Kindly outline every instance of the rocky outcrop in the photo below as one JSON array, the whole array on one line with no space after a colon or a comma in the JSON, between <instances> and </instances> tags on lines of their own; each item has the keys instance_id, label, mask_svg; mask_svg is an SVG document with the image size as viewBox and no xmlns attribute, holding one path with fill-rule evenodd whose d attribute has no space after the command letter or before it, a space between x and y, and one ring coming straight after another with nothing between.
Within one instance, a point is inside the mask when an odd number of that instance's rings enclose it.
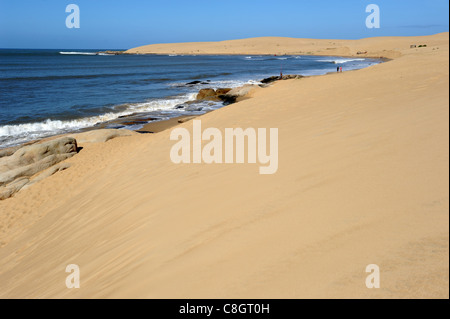
<instances>
[{"instance_id":1,"label":"rocky outcrop","mask_svg":"<svg viewBox=\"0 0 450 319\"><path fill-rule=\"evenodd\" d=\"M21 148L21 146L13 146L15 147L10 147L3 149L0 150L0 158L1 158L13 155L17 150Z\"/></svg>"},{"instance_id":2,"label":"rocky outcrop","mask_svg":"<svg viewBox=\"0 0 450 319\"><path fill-rule=\"evenodd\" d=\"M73 156L77 153L79 144L90 143L97 143L106 142L117 137L137 135L135 131L111 129L102 129L56 138L52 138L49 140L33 141L23 145L1 150L0 155L0 200L6 199L12 196L19 191L28 187L58 172L69 168L70 164L63 161Z\"/></svg>"},{"instance_id":3,"label":"rocky outcrop","mask_svg":"<svg viewBox=\"0 0 450 319\"><path fill-rule=\"evenodd\" d=\"M266 85L276 81L283 80L300 79L305 76L299 75L286 75L282 76L274 76L261 80L262 85L256 85L248 84L241 87L236 88L232 89L226 88L220 88L216 90L211 88L201 89L197 95L196 101L207 101L224 102L227 106L227 104L231 104L243 99L251 90L262 87Z\"/></svg>"},{"instance_id":4,"label":"rocky outcrop","mask_svg":"<svg viewBox=\"0 0 450 319\"><path fill-rule=\"evenodd\" d=\"M227 88L220 88L216 90L216 94L220 97L220 95L223 95L228 93L233 89Z\"/></svg>"},{"instance_id":5,"label":"rocky outcrop","mask_svg":"<svg viewBox=\"0 0 450 319\"><path fill-rule=\"evenodd\" d=\"M273 77L266 78L260 81L262 82L260 83L267 84L277 81L281 80L281 76L271 76Z\"/></svg>"},{"instance_id":6,"label":"rocky outcrop","mask_svg":"<svg viewBox=\"0 0 450 319\"><path fill-rule=\"evenodd\" d=\"M241 100L251 92L252 90L261 88L259 87L261 86L257 85L248 84L241 87L235 88L231 90L224 95L221 96L221 99L227 104L231 104L237 102Z\"/></svg>"},{"instance_id":7,"label":"rocky outcrop","mask_svg":"<svg viewBox=\"0 0 450 319\"><path fill-rule=\"evenodd\" d=\"M12 169L26 165L34 164L52 155L75 154L77 150L77 142L74 138L68 137L63 137L23 147L19 149L11 156L4 158L0 161L0 173L5 169Z\"/></svg>"},{"instance_id":8,"label":"rocky outcrop","mask_svg":"<svg viewBox=\"0 0 450 319\"><path fill-rule=\"evenodd\" d=\"M243 97L247 95L251 90L259 88L259 86L257 85L248 84L241 87L235 88L227 93L227 95L229 95L239 97Z\"/></svg>"},{"instance_id":9,"label":"rocky outcrop","mask_svg":"<svg viewBox=\"0 0 450 319\"><path fill-rule=\"evenodd\" d=\"M208 85L210 81L209 80L205 82L206 81L200 81L196 80L198 81L193 81L185 84L185 86L192 87L190 86L203 85Z\"/></svg>"},{"instance_id":10,"label":"rocky outcrop","mask_svg":"<svg viewBox=\"0 0 450 319\"><path fill-rule=\"evenodd\" d=\"M29 183L29 179L27 178L21 178L11 183L5 187L0 187L0 200L3 200L11 197L16 193L22 189L25 185Z\"/></svg>"},{"instance_id":11,"label":"rocky outcrop","mask_svg":"<svg viewBox=\"0 0 450 319\"><path fill-rule=\"evenodd\" d=\"M282 80L300 79L304 78L304 76L300 75L284 75L282 78Z\"/></svg>"},{"instance_id":12,"label":"rocky outcrop","mask_svg":"<svg viewBox=\"0 0 450 319\"><path fill-rule=\"evenodd\" d=\"M0 200L8 198L28 184L29 184L32 177L45 170L71 157L77 153L77 142L74 138L68 137L63 137L52 140L22 147L15 151L14 154L0 158Z\"/></svg>"},{"instance_id":13,"label":"rocky outcrop","mask_svg":"<svg viewBox=\"0 0 450 319\"><path fill-rule=\"evenodd\" d=\"M285 75L281 76L273 76L262 80L261 83L266 84L268 84L276 81L283 80L300 79L304 77L305 76L299 75Z\"/></svg>"},{"instance_id":14,"label":"rocky outcrop","mask_svg":"<svg viewBox=\"0 0 450 319\"><path fill-rule=\"evenodd\" d=\"M209 101L214 101L218 102L222 100L221 96L227 94L232 89L228 88L220 88L216 90L214 89L209 88L205 89L201 89L198 94L196 98L196 100Z\"/></svg>"},{"instance_id":15,"label":"rocky outcrop","mask_svg":"<svg viewBox=\"0 0 450 319\"><path fill-rule=\"evenodd\" d=\"M196 100L213 100L217 101L219 100L217 96L216 91L213 89L207 88L209 89L201 89L197 95Z\"/></svg>"},{"instance_id":16,"label":"rocky outcrop","mask_svg":"<svg viewBox=\"0 0 450 319\"><path fill-rule=\"evenodd\" d=\"M40 173L31 180L28 183L23 186L23 190L34 184L43 180L48 177L49 177L60 171L62 171L70 167L70 163L67 163L64 162L57 164Z\"/></svg>"}]
</instances>

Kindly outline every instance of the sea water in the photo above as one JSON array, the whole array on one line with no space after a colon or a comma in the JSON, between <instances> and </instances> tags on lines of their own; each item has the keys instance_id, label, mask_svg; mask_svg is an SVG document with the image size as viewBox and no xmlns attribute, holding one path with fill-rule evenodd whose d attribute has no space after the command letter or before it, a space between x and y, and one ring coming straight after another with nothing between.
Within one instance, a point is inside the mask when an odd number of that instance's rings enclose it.
<instances>
[{"instance_id":1,"label":"sea water","mask_svg":"<svg viewBox=\"0 0 450 319\"><path fill-rule=\"evenodd\" d=\"M182 115L199 114L224 106L220 103L206 103L192 108L179 106L194 99L201 88L232 88L251 83L256 84L264 78L275 75L283 74L318 75L336 71L337 66L342 66L345 71L367 67L382 62L376 59L300 56L239 56L127 55L96 54L99 50L18 50L6 49L0 51L0 149L43 137L70 132L97 126L114 127L113 121L120 117L142 113L155 119L164 119ZM138 129L137 125L123 126L123 128ZM188 85L194 81L202 83Z\"/></svg>"}]
</instances>

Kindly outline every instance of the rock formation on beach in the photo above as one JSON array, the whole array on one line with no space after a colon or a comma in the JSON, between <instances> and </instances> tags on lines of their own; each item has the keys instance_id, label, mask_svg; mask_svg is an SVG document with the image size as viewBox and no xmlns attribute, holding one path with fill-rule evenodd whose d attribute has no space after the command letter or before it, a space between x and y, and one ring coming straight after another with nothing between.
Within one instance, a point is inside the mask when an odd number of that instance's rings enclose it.
<instances>
[{"instance_id":1,"label":"rock formation on beach","mask_svg":"<svg viewBox=\"0 0 450 319\"><path fill-rule=\"evenodd\" d=\"M208 89L201 89L198 94L196 100L218 101L220 101L224 100L220 97L226 94L232 90L233 89L227 88L220 88L216 90L211 88L206 88Z\"/></svg>"},{"instance_id":2,"label":"rock formation on beach","mask_svg":"<svg viewBox=\"0 0 450 319\"><path fill-rule=\"evenodd\" d=\"M274 76L261 80L262 85L251 84L247 84L233 89L227 88L212 89L212 88L201 89L196 97L196 101L213 101L218 102L222 101L226 104L231 104L241 100L252 90L256 88L263 87L268 84L281 80L285 80L300 79L305 76L299 75L285 75L283 76Z\"/></svg>"},{"instance_id":3,"label":"rock formation on beach","mask_svg":"<svg viewBox=\"0 0 450 319\"><path fill-rule=\"evenodd\" d=\"M77 154L79 143L103 143L115 138L134 135L139 133L127 130L105 129L90 131L69 136L57 137L50 140L36 141L30 144L8 148L0 151L0 201L9 198L19 191L56 173L70 167L70 163L61 163L65 160Z\"/></svg>"},{"instance_id":4,"label":"rock formation on beach","mask_svg":"<svg viewBox=\"0 0 450 319\"><path fill-rule=\"evenodd\" d=\"M39 178L37 174L71 157L77 153L77 142L74 138L68 137L63 137L46 142L31 145L20 148L11 155L0 158L0 201L10 197L32 181L32 177Z\"/></svg>"},{"instance_id":5,"label":"rock formation on beach","mask_svg":"<svg viewBox=\"0 0 450 319\"><path fill-rule=\"evenodd\" d=\"M228 88L220 88L216 90L211 88L205 89L201 89L196 97L196 101L207 101L222 102L226 105L234 103L238 101L238 99L242 98L248 94L250 90L259 87L258 85L245 85L243 86L232 89Z\"/></svg>"},{"instance_id":6,"label":"rock formation on beach","mask_svg":"<svg viewBox=\"0 0 450 319\"><path fill-rule=\"evenodd\" d=\"M261 83L266 84L268 84L276 81L283 80L300 79L304 77L305 76L299 75L285 75L281 76L273 76L262 80Z\"/></svg>"}]
</instances>

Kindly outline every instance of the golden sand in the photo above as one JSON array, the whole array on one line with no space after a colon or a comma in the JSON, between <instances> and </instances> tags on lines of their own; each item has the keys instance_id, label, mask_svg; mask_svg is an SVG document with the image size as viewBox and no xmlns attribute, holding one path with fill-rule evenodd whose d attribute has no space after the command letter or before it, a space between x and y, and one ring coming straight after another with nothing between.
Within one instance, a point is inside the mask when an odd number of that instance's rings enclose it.
<instances>
[{"instance_id":1,"label":"golden sand","mask_svg":"<svg viewBox=\"0 0 450 319\"><path fill-rule=\"evenodd\" d=\"M429 47L445 43L445 38L449 36L447 32L430 37L426 36L414 37L385 37L369 38L357 40L326 40L273 37L252 38L248 39L214 42L163 44L148 45L131 49L125 52L133 54L190 54L199 55L203 54L212 55L216 54L263 55L313 55L375 57L395 58L409 52L404 51L412 45L420 46L425 44Z\"/></svg>"},{"instance_id":2,"label":"golden sand","mask_svg":"<svg viewBox=\"0 0 450 319\"><path fill-rule=\"evenodd\" d=\"M202 126L222 129L230 127L279 128L279 169L276 175L261 176L255 165L244 164L226 165L175 165L170 160L170 131L119 138L102 144L86 144L81 152L69 160L71 167L0 203L0 297L67 298L90 297L199 298L449 298L449 34L445 33L429 37L364 39L357 41L277 39L271 38L204 44L156 45L131 51L158 53L310 54L355 55L359 51L368 51L368 56L385 56L395 60L362 70L279 82L268 88L254 92L252 98L201 116ZM65 285L67 264L78 264L81 270L81 288L69 290ZM378 264L381 272L381 289L366 289L367 264ZM427 44L426 48L410 49L410 44ZM192 131L192 121L180 125Z\"/></svg>"}]
</instances>

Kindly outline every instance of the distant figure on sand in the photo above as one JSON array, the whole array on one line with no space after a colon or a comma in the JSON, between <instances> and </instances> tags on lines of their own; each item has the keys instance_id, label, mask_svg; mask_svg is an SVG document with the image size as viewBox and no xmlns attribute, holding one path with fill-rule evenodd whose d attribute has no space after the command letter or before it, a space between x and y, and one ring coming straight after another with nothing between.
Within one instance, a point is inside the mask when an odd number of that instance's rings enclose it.
<instances>
[{"instance_id":1,"label":"distant figure on sand","mask_svg":"<svg viewBox=\"0 0 450 319\"><path fill-rule=\"evenodd\" d=\"M340 69L339 65L337 68L337 72L339 73Z\"/></svg>"},{"instance_id":2,"label":"distant figure on sand","mask_svg":"<svg viewBox=\"0 0 450 319\"><path fill-rule=\"evenodd\" d=\"M340 71L342 74L343 70L343 67L340 67Z\"/></svg>"}]
</instances>

